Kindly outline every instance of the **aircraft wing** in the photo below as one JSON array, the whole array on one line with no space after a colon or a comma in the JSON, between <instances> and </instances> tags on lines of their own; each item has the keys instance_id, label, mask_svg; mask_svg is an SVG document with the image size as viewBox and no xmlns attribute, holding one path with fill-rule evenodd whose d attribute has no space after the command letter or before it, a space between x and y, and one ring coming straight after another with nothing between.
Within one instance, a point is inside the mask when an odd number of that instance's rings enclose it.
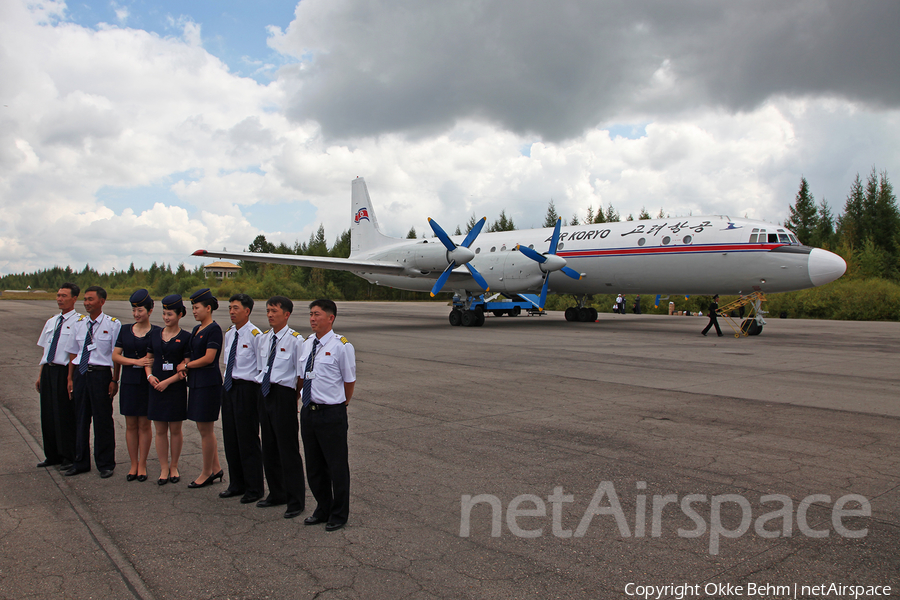
<instances>
[{"instance_id":1,"label":"aircraft wing","mask_svg":"<svg viewBox=\"0 0 900 600\"><path fill-rule=\"evenodd\" d=\"M222 258L289 265L294 266L309 267L343 271L390 274L401 274L405 268L395 262L365 261L343 258L281 254L197 250L192 254L196 256Z\"/></svg>"}]
</instances>

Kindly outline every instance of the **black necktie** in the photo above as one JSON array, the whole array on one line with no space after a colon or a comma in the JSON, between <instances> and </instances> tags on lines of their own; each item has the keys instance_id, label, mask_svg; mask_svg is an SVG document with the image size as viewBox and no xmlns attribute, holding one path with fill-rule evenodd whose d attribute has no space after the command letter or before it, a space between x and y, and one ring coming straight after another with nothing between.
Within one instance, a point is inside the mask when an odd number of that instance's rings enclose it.
<instances>
[{"instance_id":1,"label":"black necktie","mask_svg":"<svg viewBox=\"0 0 900 600\"><path fill-rule=\"evenodd\" d=\"M304 374L304 379L302 391L302 404L304 408L309 405L311 401L311 397L312 379L309 378L308 374L313 371L315 353L319 342L318 338L315 338L313 344L310 354L306 363Z\"/></svg>"},{"instance_id":2,"label":"black necktie","mask_svg":"<svg viewBox=\"0 0 900 600\"><path fill-rule=\"evenodd\" d=\"M277 343L277 339L274 332L273 333L272 342L268 359L266 370L264 374L261 389L263 396L267 396L270 390L271 385L270 384L271 373L275 355Z\"/></svg>"},{"instance_id":3,"label":"black necktie","mask_svg":"<svg viewBox=\"0 0 900 600\"><path fill-rule=\"evenodd\" d=\"M236 329L228 360L224 377L224 382L223 384L226 391L229 391L232 387L233 383L232 379L232 375L236 362L236 354L239 335L237 329Z\"/></svg>"},{"instance_id":4,"label":"black necktie","mask_svg":"<svg viewBox=\"0 0 900 600\"><path fill-rule=\"evenodd\" d=\"M61 327L64 320L63 316L61 314L56 326L50 346L48 352L46 362L51 365L54 361L57 349L59 339L61 331Z\"/></svg>"},{"instance_id":5,"label":"black necktie","mask_svg":"<svg viewBox=\"0 0 900 600\"><path fill-rule=\"evenodd\" d=\"M90 321L88 330L85 337L79 367L79 373L83 374L87 372L89 364L89 360L91 351L88 347L93 344L92 337L92 329L95 321Z\"/></svg>"}]
</instances>

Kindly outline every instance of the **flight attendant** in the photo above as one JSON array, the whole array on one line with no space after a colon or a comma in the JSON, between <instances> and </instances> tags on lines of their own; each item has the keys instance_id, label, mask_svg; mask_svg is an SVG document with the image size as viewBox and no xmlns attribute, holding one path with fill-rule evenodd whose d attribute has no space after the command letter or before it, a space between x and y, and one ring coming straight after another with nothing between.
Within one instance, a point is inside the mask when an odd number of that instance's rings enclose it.
<instances>
[{"instance_id":1,"label":"flight attendant","mask_svg":"<svg viewBox=\"0 0 900 600\"><path fill-rule=\"evenodd\" d=\"M221 480L225 477L219 461L214 425L218 418L221 404L222 378L219 366L219 356L223 342L223 334L221 328L213 319L212 314L218 307L218 302L207 287L195 292L191 295L192 311L194 317L199 323L192 331L190 342L190 359L177 368L188 374L188 385L190 390L187 415L189 419L196 422L201 438L203 465L201 473L188 487L197 488L210 485L217 479Z\"/></svg>"},{"instance_id":2,"label":"flight attendant","mask_svg":"<svg viewBox=\"0 0 900 600\"><path fill-rule=\"evenodd\" d=\"M157 453L161 470L158 485L180 482L179 460L183 445L182 425L187 415L187 390L185 376L176 366L184 362L189 352L189 334L180 327L180 319L186 312L181 296L174 293L161 300L164 328L153 330L149 333L149 346L147 357L152 360L152 365L145 367L145 373L151 388L148 399L147 418L153 421Z\"/></svg>"},{"instance_id":3,"label":"flight attendant","mask_svg":"<svg viewBox=\"0 0 900 600\"><path fill-rule=\"evenodd\" d=\"M131 464L126 481L147 481L147 462L152 436L150 421L147 417L147 413L150 385L145 375L145 368L152 366L152 358L147 357L151 330L162 328L150 324L149 319L155 303L146 289L140 289L132 294L130 301L135 322L121 328L113 353L113 362L121 366L120 412L126 419L126 442Z\"/></svg>"}]
</instances>

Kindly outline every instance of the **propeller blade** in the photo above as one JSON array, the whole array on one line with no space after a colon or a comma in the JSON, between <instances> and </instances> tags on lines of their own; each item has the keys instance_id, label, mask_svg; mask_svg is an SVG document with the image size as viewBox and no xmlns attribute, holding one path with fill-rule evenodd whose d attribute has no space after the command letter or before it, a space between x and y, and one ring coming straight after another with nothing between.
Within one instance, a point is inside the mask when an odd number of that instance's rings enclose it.
<instances>
[{"instance_id":1,"label":"propeller blade","mask_svg":"<svg viewBox=\"0 0 900 600\"><path fill-rule=\"evenodd\" d=\"M515 248L525 255L540 264L542 264L547 260L545 256L526 246L518 245Z\"/></svg>"},{"instance_id":2,"label":"propeller blade","mask_svg":"<svg viewBox=\"0 0 900 600\"><path fill-rule=\"evenodd\" d=\"M429 224L436 235L448 250L453 251L456 247L444 230L433 220L429 216L428 220Z\"/></svg>"},{"instance_id":3,"label":"propeller blade","mask_svg":"<svg viewBox=\"0 0 900 600\"><path fill-rule=\"evenodd\" d=\"M543 285L541 290L540 301L540 305L539 307L541 311L543 311L546 303L547 293L548 293L549 281L550 274L549 273L545 276Z\"/></svg>"},{"instance_id":4,"label":"propeller blade","mask_svg":"<svg viewBox=\"0 0 900 600\"><path fill-rule=\"evenodd\" d=\"M439 277L437 281L433 287L431 291L431 297L437 296L435 295L440 292L449 277L450 274L455 266L455 264L451 262L448 266Z\"/></svg>"},{"instance_id":5,"label":"propeller blade","mask_svg":"<svg viewBox=\"0 0 900 600\"><path fill-rule=\"evenodd\" d=\"M483 227L486 221L486 217L481 218L476 224L467 235L461 245L468 248L474 240L479 234Z\"/></svg>"},{"instance_id":6,"label":"propeller blade","mask_svg":"<svg viewBox=\"0 0 900 600\"><path fill-rule=\"evenodd\" d=\"M566 267L562 267L561 271L571 278L578 280L582 279L581 278L581 274L573 269L569 267L565 266Z\"/></svg>"},{"instance_id":7,"label":"propeller blade","mask_svg":"<svg viewBox=\"0 0 900 600\"><path fill-rule=\"evenodd\" d=\"M549 254L557 254L557 248L560 236L561 226L561 216L557 221L557 222L554 228L554 232L552 237L549 250Z\"/></svg>"},{"instance_id":8,"label":"propeller blade","mask_svg":"<svg viewBox=\"0 0 900 600\"><path fill-rule=\"evenodd\" d=\"M474 267L467 263L464 265L478 284L478 285L482 287L486 292L490 289L486 281Z\"/></svg>"}]
</instances>

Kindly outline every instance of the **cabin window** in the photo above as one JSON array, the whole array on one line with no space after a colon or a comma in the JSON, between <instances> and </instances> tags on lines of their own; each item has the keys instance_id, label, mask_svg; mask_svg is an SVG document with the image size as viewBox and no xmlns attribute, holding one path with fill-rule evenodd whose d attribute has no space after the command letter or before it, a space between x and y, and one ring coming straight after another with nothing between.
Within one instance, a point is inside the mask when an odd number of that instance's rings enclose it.
<instances>
[{"instance_id":1,"label":"cabin window","mask_svg":"<svg viewBox=\"0 0 900 600\"><path fill-rule=\"evenodd\" d=\"M784 243L790 243L790 240L787 234L783 233L778 233L779 242Z\"/></svg>"},{"instance_id":2,"label":"cabin window","mask_svg":"<svg viewBox=\"0 0 900 600\"><path fill-rule=\"evenodd\" d=\"M690 244L692 240L692 236L688 235L683 238L683 243L686 244Z\"/></svg>"},{"instance_id":3,"label":"cabin window","mask_svg":"<svg viewBox=\"0 0 900 600\"><path fill-rule=\"evenodd\" d=\"M491 247L490 252L492 252L492 253L496 251L496 247L494 246L495 247Z\"/></svg>"},{"instance_id":4,"label":"cabin window","mask_svg":"<svg viewBox=\"0 0 900 600\"><path fill-rule=\"evenodd\" d=\"M562 250L564 248L564 244L563 243L559 243L557 247L557 250Z\"/></svg>"},{"instance_id":5,"label":"cabin window","mask_svg":"<svg viewBox=\"0 0 900 600\"><path fill-rule=\"evenodd\" d=\"M750 235L749 243L757 243L758 234L754 233Z\"/></svg>"},{"instance_id":6,"label":"cabin window","mask_svg":"<svg viewBox=\"0 0 900 600\"><path fill-rule=\"evenodd\" d=\"M534 244L530 244L528 247L531 249L534 249Z\"/></svg>"},{"instance_id":7,"label":"cabin window","mask_svg":"<svg viewBox=\"0 0 900 600\"><path fill-rule=\"evenodd\" d=\"M669 236L667 236L662 239L662 245L667 245L670 243L671 239Z\"/></svg>"},{"instance_id":8,"label":"cabin window","mask_svg":"<svg viewBox=\"0 0 900 600\"><path fill-rule=\"evenodd\" d=\"M646 238L640 238L637 243L639 247L640 246L644 246L646 242Z\"/></svg>"},{"instance_id":9,"label":"cabin window","mask_svg":"<svg viewBox=\"0 0 900 600\"><path fill-rule=\"evenodd\" d=\"M476 248L475 252L476 254L480 254L481 248L479 247L477 248Z\"/></svg>"},{"instance_id":10,"label":"cabin window","mask_svg":"<svg viewBox=\"0 0 900 600\"><path fill-rule=\"evenodd\" d=\"M501 247L501 251L506 251L507 249L506 245L505 244Z\"/></svg>"},{"instance_id":11,"label":"cabin window","mask_svg":"<svg viewBox=\"0 0 900 600\"><path fill-rule=\"evenodd\" d=\"M768 242L771 243L777 243L778 241L778 234L774 233L769 233L768 236Z\"/></svg>"}]
</instances>

